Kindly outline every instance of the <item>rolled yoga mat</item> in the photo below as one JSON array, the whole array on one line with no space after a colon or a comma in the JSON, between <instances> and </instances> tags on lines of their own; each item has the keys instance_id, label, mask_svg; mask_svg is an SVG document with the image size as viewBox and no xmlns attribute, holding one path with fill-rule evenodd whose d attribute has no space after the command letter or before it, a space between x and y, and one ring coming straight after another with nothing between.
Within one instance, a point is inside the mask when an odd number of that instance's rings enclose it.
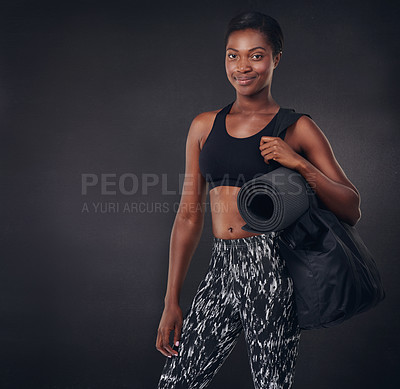
<instances>
[{"instance_id":1,"label":"rolled yoga mat","mask_svg":"<svg viewBox=\"0 0 400 389\"><path fill-rule=\"evenodd\" d=\"M246 182L238 192L237 203L239 211L246 224L240 228L246 231L258 233L265 233L284 229L294 222L309 208L310 202L311 189L309 185L302 175L294 170L282 166L264 175L255 178Z\"/></svg>"}]
</instances>

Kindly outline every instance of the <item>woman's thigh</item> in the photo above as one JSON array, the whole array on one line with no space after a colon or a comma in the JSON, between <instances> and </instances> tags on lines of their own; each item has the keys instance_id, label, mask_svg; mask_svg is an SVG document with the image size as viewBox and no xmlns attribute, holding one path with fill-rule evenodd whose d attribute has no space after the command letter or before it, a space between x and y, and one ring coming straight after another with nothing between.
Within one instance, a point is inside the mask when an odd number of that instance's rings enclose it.
<instances>
[{"instance_id":1,"label":"woman's thigh","mask_svg":"<svg viewBox=\"0 0 400 389\"><path fill-rule=\"evenodd\" d=\"M227 283L224 270L220 267L214 265L209 267L208 271L204 278L199 285L190 307L184 316L179 347L177 348L178 356L167 358L163 369L158 388L168 389L172 388L176 389L181 388L189 389L204 388L211 380L226 359L236 343L242 328L239 312L232 303L232 295ZM210 262L215 263L216 257Z\"/></svg>"},{"instance_id":2,"label":"woman's thigh","mask_svg":"<svg viewBox=\"0 0 400 389\"><path fill-rule=\"evenodd\" d=\"M301 332L298 323L294 297L293 281L288 273L284 262L280 257L275 241L271 240L268 246L255 244L247 249L238 249L238 256L242 258L238 262L237 280L235 286L235 293L238 298L248 352L255 388L263 388L286 389L290 388L293 382L296 361Z\"/></svg>"}]
</instances>

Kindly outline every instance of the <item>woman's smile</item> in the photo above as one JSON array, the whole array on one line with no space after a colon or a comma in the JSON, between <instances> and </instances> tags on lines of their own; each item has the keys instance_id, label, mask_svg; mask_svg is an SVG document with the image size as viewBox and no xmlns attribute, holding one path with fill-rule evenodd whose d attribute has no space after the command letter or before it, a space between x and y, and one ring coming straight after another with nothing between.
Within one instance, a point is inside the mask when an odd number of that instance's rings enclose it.
<instances>
[{"instance_id":1,"label":"woman's smile","mask_svg":"<svg viewBox=\"0 0 400 389\"><path fill-rule=\"evenodd\" d=\"M255 79L257 77L253 76L253 77L240 76L236 77L234 77L234 78L238 84L243 86L251 84Z\"/></svg>"}]
</instances>

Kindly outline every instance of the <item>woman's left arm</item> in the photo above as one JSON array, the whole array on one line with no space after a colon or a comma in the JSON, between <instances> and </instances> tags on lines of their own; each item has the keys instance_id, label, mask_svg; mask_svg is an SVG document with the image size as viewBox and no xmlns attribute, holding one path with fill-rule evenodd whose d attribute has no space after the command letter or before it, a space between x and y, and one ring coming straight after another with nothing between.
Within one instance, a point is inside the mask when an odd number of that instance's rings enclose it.
<instances>
[{"instance_id":1,"label":"woman's left arm","mask_svg":"<svg viewBox=\"0 0 400 389\"><path fill-rule=\"evenodd\" d=\"M357 223L361 216L360 203L360 195L357 189L347 177L335 157L331 146L325 135L312 119L306 116L301 116L288 130L284 141L278 137L261 137L268 139L263 139L260 147L265 160L274 159L282 165L298 171L308 182L318 197L324 204L329 209L341 220L353 226ZM296 152L286 141L289 135L290 143L296 146L305 157ZM268 145L263 144L265 141Z\"/></svg>"}]
</instances>

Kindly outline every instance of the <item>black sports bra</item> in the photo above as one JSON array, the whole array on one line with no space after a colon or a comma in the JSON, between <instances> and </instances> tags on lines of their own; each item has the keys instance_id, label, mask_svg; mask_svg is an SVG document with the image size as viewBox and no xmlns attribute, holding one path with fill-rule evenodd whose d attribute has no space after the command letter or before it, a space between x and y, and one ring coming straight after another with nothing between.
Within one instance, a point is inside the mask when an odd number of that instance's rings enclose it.
<instances>
[{"instance_id":1,"label":"black sports bra","mask_svg":"<svg viewBox=\"0 0 400 389\"><path fill-rule=\"evenodd\" d=\"M265 162L259 150L260 140L261 136L279 136L284 139L287 128L302 116L305 115L311 118L310 114L296 113L294 109L284 108L280 108L271 121L261 130L257 133L248 137L242 138L233 137L226 131L226 117L230 110L234 102L232 102L217 113L211 130L204 144L199 157L199 166L202 175L209 184L209 190L219 186L235 186L240 187L246 182L256 177L267 173L281 166L280 163L274 160L269 160L269 165Z\"/></svg>"}]
</instances>

